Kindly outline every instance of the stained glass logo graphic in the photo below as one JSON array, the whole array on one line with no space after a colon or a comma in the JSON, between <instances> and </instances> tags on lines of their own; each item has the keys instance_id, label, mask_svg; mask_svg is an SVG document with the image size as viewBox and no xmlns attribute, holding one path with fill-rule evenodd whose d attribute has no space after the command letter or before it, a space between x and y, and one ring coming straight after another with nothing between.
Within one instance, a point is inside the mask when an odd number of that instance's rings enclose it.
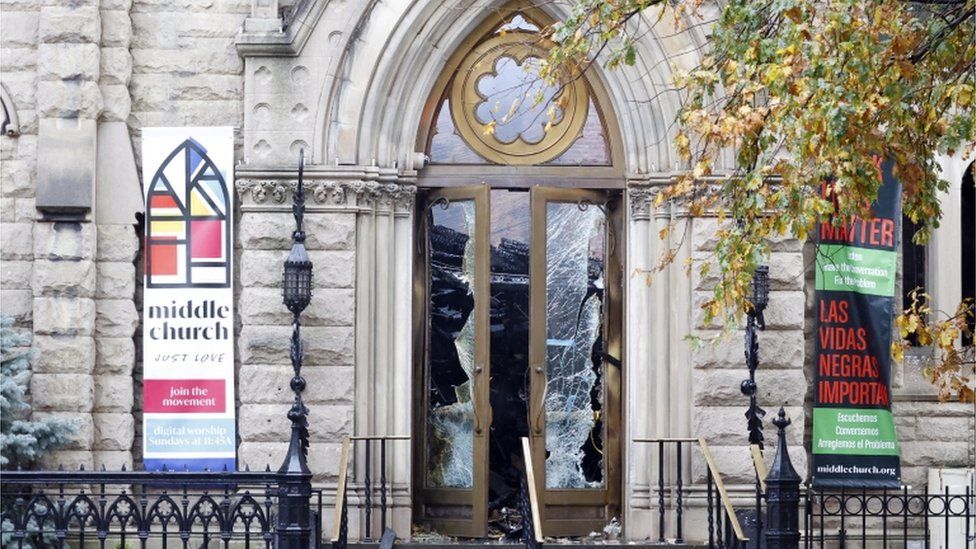
<instances>
[{"instance_id":1,"label":"stained glass logo graphic","mask_svg":"<svg viewBox=\"0 0 976 549\"><path fill-rule=\"evenodd\" d=\"M229 197L225 177L208 156L206 148L190 137L184 141L167 156L153 176L147 196L146 261L146 287L229 287L231 282Z\"/></svg>"}]
</instances>

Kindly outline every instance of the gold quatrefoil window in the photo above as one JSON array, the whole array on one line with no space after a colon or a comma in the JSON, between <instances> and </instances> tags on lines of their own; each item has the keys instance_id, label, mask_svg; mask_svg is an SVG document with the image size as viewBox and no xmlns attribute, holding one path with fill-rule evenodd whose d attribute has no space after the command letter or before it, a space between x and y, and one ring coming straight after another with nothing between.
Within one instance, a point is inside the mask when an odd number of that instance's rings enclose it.
<instances>
[{"instance_id":1,"label":"gold quatrefoil window","mask_svg":"<svg viewBox=\"0 0 976 549\"><path fill-rule=\"evenodd\" d=\"M587 120L588 108L588 94L584 79L576 79L560 87L546 84L539 76L540 61L548 56L541 39L536 34L516 31L498 34L476 46L461 62L450 90L450 110L457 131L475 152L492 162L518 165L541 164L558 157L577 140Z\"/></svg>"}]
</instances>

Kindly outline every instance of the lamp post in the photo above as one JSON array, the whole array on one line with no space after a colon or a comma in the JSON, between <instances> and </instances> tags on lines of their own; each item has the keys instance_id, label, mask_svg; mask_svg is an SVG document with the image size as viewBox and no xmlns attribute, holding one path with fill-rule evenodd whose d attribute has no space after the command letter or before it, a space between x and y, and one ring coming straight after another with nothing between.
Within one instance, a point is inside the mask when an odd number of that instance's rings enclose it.
<instances>
[{"instance_id":1,"label":"lamp post","mask_svg":"<svg viewBox=\"0 0 976 549\"><path fill-rule=\"evenodd\" d=\"M757 330L765 330L764 310L768 304L769 290L769 269L767 265L760 265L756 269L752 279L750 301L751 306L747 314L747 321L745 333L745 357L750 377L742 382L740 388L741 392L750 398L750 405L746 413L749 442L763 448L763 419L765 412L757 403L757 388L755 380L755 373L758 367L758 343Z\"/></svg>"},{"instance_id":2,"label":"lamp post","mask_svg":"<svg viewBox=\"0 0 976 549\"><path fill-rule=\"evenodd\" d=\"M305 200L303 185L304 150L299 155L299 170L297 187L293 195L293 209L297 229L292 233L293 245L284 263L283 286L283 302L293 316L290 350L290 357L293 368L293 377L289 384L294 393L294 401L287 415L291 423L291 432L287 456L279 470L282 479L279 483L279 509L278 526L279 546L283 549L308 549L311 531L308 501L311 495L311 473L307 465L307 457L309 442L307 410L301 397L307 383L301 374L303 351L300 328L300 315L310 302L312 291L312 265L305 247L305 234L303 227Z\"/></svg>"},{"instance_id":3,"label":"lamp post","mask_svg":"<svg viewBox=\"0 0 976 549\"><path fill-rule=\"evenodd\" d=\"M746 413L749 444L757 444L763 450L763 418L766 412L757 404L757 386L755 380L755 373L758 366L758 343L757 330L764 330L765 324L763 312L768 304L769 282L767 265L760 265L755 270L751 283L750 308L747 312L747 323L745 333L745 356L750 378L742 381L740 388L742 393L750 398L750 404ZM761 535L763 527L762 512L762 490L757 470L755 486L755 528L750 537L756 540L749 545L757 548L761 546Z\"/></svg>"}]
</instances>

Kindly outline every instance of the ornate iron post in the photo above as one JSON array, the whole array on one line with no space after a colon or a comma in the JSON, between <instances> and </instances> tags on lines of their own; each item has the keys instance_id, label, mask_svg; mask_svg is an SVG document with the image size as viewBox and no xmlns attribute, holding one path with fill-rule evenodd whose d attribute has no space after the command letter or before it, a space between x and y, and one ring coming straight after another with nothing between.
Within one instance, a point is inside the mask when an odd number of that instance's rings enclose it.
<instances>
[{"instance_id":1,"label":"ornate iron post","mask_svg":"<svg viewBox=\"0 0 976 549\"><path fill-rule=\"evenodd\" d=\"M283 302L293 315L290 354L294 375L289 384L295 395L294 402L287 415L291 423L291 433L287 456L279 470L280 477L278 490L279 500L279 510L277 532L279 543L278 547L284 549L308 549L311 535L310 499L311 495L311 473L307 465L307 455L309 443L307 409L301 397L307 383L301 374L303 351L300 328L300 315L310 302L312 291L312 265L304 245L303 219L305 206L305 198L303 186L304 151L300 151L299 172L297 187L293 196L293 212L296 222L296 229L293 233L293 245L284 264L283 287Z\"/></svg>"},{"instance_id":2,"label":"ornate iron post","mask_svg":"<svg viewBox=\"0 0 976 549\"><path fill-rule=\"evenodd\" d=\"M767 492L766 545L767 549L794 549L798 547L800 538L799 527L799 504L800 498L799 487L801 479L793 467L788 452L785 429L791 422L782 406L773 422L778 429L778 441L774 461L766 479Z\"/></svg>"},{"instance_id":3,"label":"ornate iron post","mask_svg":"<svg viewBox=\"0 0 976 549\"><path fill-rule=\"evenodd\" d=\"M768 304L769 290L769 269L767 265L759 265L755 271L752 281L752 291L749 299L751 307L747 314L747 321L745 333L745 357L750 377L742 382L740 388L741 392L750 398L750 404L746 416L750 444L756 444L763 449L763 419L765 412L757 403L757 388L755 380L755 374L759 363L757 330L761 331L765 329L764 310Z\"/></svg>"},{"instance_id":4,"label":"ornate iron post","mask_svg":"<svg viewBox=\"0 0 976 549\"><path fill-rule=\"evenodd\" d=\"M745 357L750 376L740 384L740 391L750 399L749 407L746 413L749 444L757 444L761 451L764 447L763 418L766 412L757 404L757 386L755 380L755 375L759 362L757 330L765 330L764 310L768 304L769 286L769 271L767 265L759 265L753 275L749 299L751 306L747 314L747 321L745 333ZM750 537L756 540L751 546L758 547L763 528L762 509L762 490L757 471L754 489L755 494L754 529ZM751 521L747 518L747 523Z\"/></svg>"}]
</instances>

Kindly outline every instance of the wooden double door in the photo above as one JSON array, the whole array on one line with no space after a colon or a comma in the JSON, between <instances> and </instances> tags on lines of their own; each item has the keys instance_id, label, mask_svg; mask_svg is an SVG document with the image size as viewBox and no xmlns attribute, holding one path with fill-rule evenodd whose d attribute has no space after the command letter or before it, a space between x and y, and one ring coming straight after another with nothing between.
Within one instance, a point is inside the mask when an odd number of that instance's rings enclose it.
<instances>
[{"instance_id":1,"label":"wooden double door","mask_svg":"<svg viewBox=\"0 0 976 549\"><path fill-rule=\"evenodd\" d=\"M620 500L621 254L618 197L603 191L541 187L517 190L473 186L443 189L426 195L418 211L414 328L416 340L414 438L415 520L446 535L481 538L513 517L506 510L518 509L519 482L524 470L520 438L529 436L545 535L586 535L618 515Z\"/></svg>"}]
</instances>

